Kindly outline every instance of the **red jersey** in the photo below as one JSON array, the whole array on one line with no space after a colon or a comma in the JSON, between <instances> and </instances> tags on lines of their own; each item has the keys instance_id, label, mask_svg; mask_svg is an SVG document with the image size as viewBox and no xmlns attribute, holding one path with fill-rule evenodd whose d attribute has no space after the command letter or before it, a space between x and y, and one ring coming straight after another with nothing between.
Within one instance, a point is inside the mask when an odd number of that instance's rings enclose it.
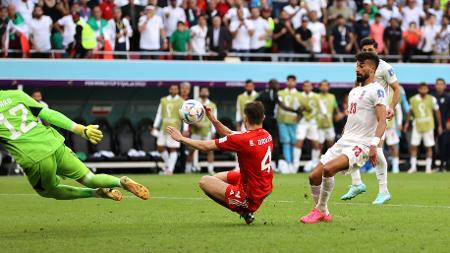
<instances>
[{"instance_id":1,"label":"red jersey","mask_svg":"<svg viewBox=\"0 0 450 253\"><path fill-rule=\"evenodd\" d=\"M260 128L255 130L239 133L234 133L220 139L216 139L215 142L218 148L223 151L229 151L236 152L238 156L238 160L240 168L240 183L248 198L253 201L259 201L271 193L272 187L273 171L271 167L271 154L273 149L272 136L264 129Z\"/></svg>"}]
</instances>

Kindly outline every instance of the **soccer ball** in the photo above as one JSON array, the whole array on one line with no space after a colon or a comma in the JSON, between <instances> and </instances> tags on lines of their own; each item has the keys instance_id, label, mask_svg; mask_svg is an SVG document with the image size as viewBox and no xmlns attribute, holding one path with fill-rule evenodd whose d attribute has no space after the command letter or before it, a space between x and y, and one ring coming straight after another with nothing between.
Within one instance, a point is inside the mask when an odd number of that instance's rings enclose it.
<instances>
[{"instance_id":1,"label":"soccer ball","mask_svg":"<svg viewBox=\"0 0 450 253\"><path fill-rule=\"evenodd\" d=\"M179 110L179 113L180 117L185 123L190 124L196 123L202 120L205 114L205 110L203 106L199 101L191 99L184 101Z\"/></svg>"}]
</instances>

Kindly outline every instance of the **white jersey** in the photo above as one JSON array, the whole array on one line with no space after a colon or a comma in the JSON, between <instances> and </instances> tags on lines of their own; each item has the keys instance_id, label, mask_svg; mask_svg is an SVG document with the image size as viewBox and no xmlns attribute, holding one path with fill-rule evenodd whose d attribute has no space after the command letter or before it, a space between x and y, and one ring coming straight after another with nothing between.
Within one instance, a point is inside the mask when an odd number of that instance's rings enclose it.
<instances>
[{"instance_id":1,"label":"white jersey","mask_svg":"<svg viewBox=\"0 0 450 253\"><path fill-rule=\"evenodd\" d=\"M386 95L382 86L377 81L364 86L359 86L352 89L349 94L348 101L348 116L343 135L339 141L341 143L346 142L359 143L368 147L370 142L375 135L376 128L378 123L375 111L375 107L380 104L386 106Z\"/></svg>"},{"instance_id":2,"label":"white jersey","mask_svg":"<svg viewBox=\"0 0 450 253\"><path fill-rule=\"evenodd\" d=\"M378 67L375 74L375 78L378 83L385 89L386 97L388 97L390 85L395 82L398 81L393 69L391 65L383 60L381 59L380 59Z\"/></svg>"}]
</instances>

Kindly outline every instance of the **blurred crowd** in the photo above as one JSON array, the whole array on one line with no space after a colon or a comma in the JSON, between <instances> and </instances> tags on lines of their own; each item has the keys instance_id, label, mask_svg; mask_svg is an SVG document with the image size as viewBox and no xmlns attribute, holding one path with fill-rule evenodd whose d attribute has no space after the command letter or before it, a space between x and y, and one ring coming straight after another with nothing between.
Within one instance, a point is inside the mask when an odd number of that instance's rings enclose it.
<instances>
[{"instance_id":1,"label":"blurred crowd","mask_svg":"<svg viewBox=\"0 0 450 253\"><path fill-rule=\"evenodd\" d=\"M159 58L158 52L165 51L169 58L182 59L195 59L200 56L214 60L221 60L230 52L241 53L241 60L265 60L270 58L248 58L248 53L280 53L281 59L286 61L297 60L291 54L300 54L302 60L345 60L339 55L351 55L357 52L359 39L370 36L378 42L378 52L392 61L448 62L450 35L449 19L450 15L450 2L445 0L259 0L56 0L0 0L0 46L5 57L50 57L49 51L57 48L63 53L51 57L93 58L128 58L127 54L116 52L141 51L141 58ZM329 55L328 59L316 57L324 53Z\"/></svg>"}]
</instances>

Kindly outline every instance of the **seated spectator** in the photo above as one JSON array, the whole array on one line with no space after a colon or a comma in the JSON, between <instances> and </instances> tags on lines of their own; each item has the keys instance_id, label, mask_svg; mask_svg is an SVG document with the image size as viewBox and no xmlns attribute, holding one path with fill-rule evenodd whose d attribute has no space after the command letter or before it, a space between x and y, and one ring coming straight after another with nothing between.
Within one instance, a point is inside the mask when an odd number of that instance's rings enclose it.
<instances>
[{"instance_id":1,"label":"seated spectator","mask_svg":"<svg viewBox=\"0 0 450 253\"><path fill-rule=\"evenodd\" d=\"M345 20L349 21L353 21L354 20L354 16L353 11L349 8L346 0L337 0L336 2L335 0L335 5L329 7L328 10L328 25L333 28L336 24L336 20L339 15L343 16Z\"/></svg>"},{"instance_id":2,"label":"seated spectator","mask_svg":"<svg viewBox=\"0 0 450 253\"><path fill-rule=\"evenodd\" d=\"M170 5L166 7L163 9L164 17L164 26L167 38L168 36L169 38L176 29L177 29L177 25L179 21L186 22L186 17L185 13L183 9L177 6L177 1L175 0L170 0Z\"/></svg>"},{"instance_id":3,"label":"seated spectator","mask_svg":"<svg viewBox=\"0 0 450 253\"><path fill-rule=\"evenodd\" d=\"M311 53L312 47L312 32L308 29L309 21L308 17L304 16L302 19L301 26L295 30L295 39L297 43L296 43L294 48L296 53L303 54L307 54Z\"/></svg>"},{"instance_id":4,"label":"seated spectator","mask_svg":"<svg viewBox=\"0 0 450 253\"><path fill-rule=\"evenodd\" d=\"M394 0L387 0L386 6L380 9L379 12L381 14L382 18L381 22L384 27L388 26L390 21L392 18L396 18L398 21L402 20L402 16L399 9L395 4Z\"/></svg>"},{"instance_id":5,"label":"seated spectator","mask_svg":"<svg viewBox=\"0 0 450 253\"><path fill-rule=\"evenodd\" d=\"M294 41L295 31L289 17L288 13L284 11L280 12L279 22L275 26L273 34L273 38L277 44L278 53L287 54L294 53ZM283 61L290 61L293 60L289 57L281 57L280 60Z\"/></svg>"},{"instance_id":6,"label":"seated spectator","mask_svg":"<svg viewBox=\"0 0 450 253\"><path fill-rule=\"evenodd\" d=\"M421 40L419 44L419 49L421 50L422 54L426 56L430 56L432 55L436 45L436 37L439 32L439 28L435 25L435 17L434 15L430 15L430 16L426 18L424 26L421 27L421 31L422 35ZM431 58L424 60L424 62L431 62Z\"/></svg>"},{"instance_id":7,"label":"seated spectator","mask_svg":"<svg viewBox=\"0 0 450 253\"><path fill-rule=\"evenodd\" d=\"M145 15L141 16L139 20L139 26L138 24L140 35L141 33L140 40L140 50L150 52L160 51L161 47L160 41L163 40L163 48L167 48L168 44L168 40L167 40L163 24L163 22L159 16L155 15L154 11L155 7L150 5L145 8ZM145 59L157 58L158 57L152 56L141 56Z\"/></svg>"},{"instance_id":8,"label":"seated spectator","mask_svg":"<svg viewBox=\"0 0 450 253\"><path fill-rule=\"evenodd\" d=\"M54 26L56 30L57 30L62 34L63 38L62 44L64 49L67 49L72 42L74 41L74 37L76 30L76 25L73 18L72 13L76 13L79 9L79 5L75 3L74 3L71 8L71 12L66 15L57 21Z\"/></svg>"},{"instance_id":9,"label":"seated spectator","mask_svg":"<svg viewBox=\"0 0 450 253\"><path fill-rule=\"evenodd\" d=\"M309 12L314 11L315 11L318 20L322 20L323 24L327 24L327 17L328 19L327 10L327 0L304 0L305 6L306 8Z\"/></svg>"},{"instance_id":10,"label":"seated spectator","mask_svg":"<svg viewBox=\"0 0 450 253\"><path fill-rule=\"evenodd\" d=\"M400 10L403 17L402 24L402 30L405 31L410 27L410 23L413 22L416 24L416 27L419 27L422 19L425 17L425 12L424 14L423 9L417 6L416 0L407 0L407 6L406 6L401 9Z\"/></svg>"},{"instance_id":11,"label":"seated spectator","mask_svg":"<svg viewBox=\"0 0 450 253\"><path fill-rule=\"evenodd\" d=\"M38 5L34 8L33 17L29 23L30 41L33 49L35 49L37 52L32 55L33 58L49 58L49 52L51 48L50 35L51 37L52 22L51 17L43 15L43 11L41 6Z\"/></svg>"},{"instance_id":12,"label":"seated spectator","mask_svg":"<svg viewBox=\"0 0 450 253\"><path fill-rule=\"evenodd\" d=\"M266 39L270 37L272 33L271 28L270 30L268 21L260 16L260 9L258 8L252 8L251 11L251 21L253 22L254 32L251 37L250 46L250 51L253 53L264 53L265 51L265 47Z\"/></svg>"},{"instance_id":13,"label":"seated spectator","mask_svg":"<svg viewBox=\"0 0 450 253\"><path fill-rule=\"evenodd\" d=\"M312 53L315 54L322 53L322 45L325 41L326 37L326 31L324 23L320 22L315 11L311 11L310 13L309 11L309 19L310 21L308 25L308 29L312 32L312 40L313 44Z\"/></svg>"},{"instance_id":14,"label":"seated spectator","mask_svg":"<svg viewBox=\"0 0 450 253\"><path fill-rule=\"evenodd\" d=\"M294 30L300 27L302 17L307 14L307 10L306 9L299 6L298 1L299 0L289 0L289 5L285 6L283 9L289 16L289 18L291 22L293 25Z\"/></svg>"},{"instance_id":15,"label":"seated spectator","mask_svg":"<svg viewBox=\"0 0 450 253\"><path fill-rule=\"evenodd\" d=\"M108 21L108 33L109 37L108 39L110 43L113 50L116 51L128 51L130 48L130 37L134 34L127 18L122 18L122 13L120 7L115 7L113 11L113 19ZM126 55L118 55L114 58L123 59L127 59Z\"/></svg>"},{"instance_id":16,"label":"seated spectator","mask_svg":"<svg viewBox=\"0 0 450 253\"><path fill-rule=\"evenodd\" d=\"M418 45L421 39L422 34L421 33L420 29L418 29L416 22L410 22L409 26L407 30L403 32L404 48L404 53L403 62L410 62L411 60L411 56L417 53L418 49Z\"/></svg>"},{"instance_id":17,"label":"seated spectator","mask_svg":"<svg viewBox=\"0 0 450 253\"><path fill-rule=\"evenodd\" d=\"M363 8L358 12L358 16L361 18L364 14L368 14L370 25L375 19L375 15L378 14L378 8L374 5L373 5L371 0L364 0L363 3Z\"/></svg>"},{"instance_id":18,"label":"seated spectator","mask_svg":"<svg viewBox=\"0 0 450 253\"><path fill-rule=\"evenodd\" d=\"M187 30L185 23L181 21L179 21L177 25L177 29L175 30L170 38L170 51L172 52L181 53L185 53L189 51L189 53L193 50L191 49L190 36L190 32L188 28ZM186 58L187 57L183 56L176 55L173 59L181 60Z\"/></svg>"},{"instance_id":19,"label":"seated spectator","mask_svg":"<svg viewBox=\"0 0 450 253\"><path fill-rule=\"evenodd\" d=\"M112 19L113 17L113 12L115 5L112 0L102 0L99 6L102 12L102 18L108 21Z\"/></svg>"},{"instance_id":20,"label":"seated spectator","mask_svg":"<svg viewBox=\"0 0 450 253\"><path fill-rule=\"evenodd\" d=\"M141 12L144 12L144 8L142 6L134 4L134 0L128 0L128 4L125 5L121 7L121 9L123 17L127 18L128 19L133 32L133 36L130 39L130 50L133 51L138 51L140 48L139 44L140 42L140 34L138 26L139 21ZM159 18L162 20L162 17Z\"/></svg>"},{"instance_id":21,"label":"seated spectator","mask_svg":"<svg viewBox=\"0 0 450 253\"><path fill-rule=\"evenodd\" d=\"M231 35L228 30L222 24L222 20L220 16L214 16L212 22L212 26L208 30L208 34L207 39L209 46L209 50L217 55L211 57L211 60L223 60L230 46L231 42Z\"/></svg>"},{"instance_id":22,"label":"seated spectator","mask_svg":"<svg viewBox=\"0 0 450 253\"><path fill-rule=\"evenodd\" d=\"M386 50L385 50L387 55L391 55L398 56L400 53L400 47L402 39L402 31L399 25L399 22L397 18L392 18L390 21L389 26L386 27L384 31L383 38L385 45Z\"/></svg>"},{"instance_id":23,"label":"seated spectator","mask_svg":"<svg viewBox=\"0 0 450 253\"><path fill-rule=\"evenodd\" d=\"M242 8L237 10L237 19L232 21L229 27L231 35L233 39L232 44L232 48L234 52L239 53L250 53L250 39L255 31L254 29L253 22L250 20L245 18L244 8ZM244 60L248 59L245 56L243 59Z\"/></svg>"},{"instance_id":24,"label":"seated spectator","mask_svg":"<svg viewBox=\"0 0 450 253\"><path fill-rule=\"evenodd\" d=\"M357 51L359 51L359 42L364 38L369 37L370 31L369 16L366 12L362 17L361 20L357 21L355 25L355 39L356 43L355 44Z\"/></svg>"},{"instance_id":25,"label":"seated spectator","mask_svg":"<svg viewBox=\"0 0 450 253\"><path fill-rule=\"evenodd\" d=\"M249 9L244 6L243 0L235 0L235 3L233 7L228 10L224 17L224 24L227 25L231 24L231 22L235 21L239 21L238 10L241 9L243 13L243 18L246 19L250 18L250 13Z\"/></svg>"},{"instance_id":26,"label":"seated spectator","mask_svg":"<svg viewBox=\"0 0 450 253\"><path fill-rule=\"evenodd\" d=\"M435 52L437 56L446 57L450 56L449 55L450 36L450 32L449 17L445 16L444 16L441 23L441 27L438 32L436 38L436 44L437 44ZM441 59L436 59L435 62L438 63L448 63L448 59L443 58Z\"/></svg>"},{"instance_id":27,"label":"seated spectator","mask_svg":"<svg viewBox=\"0 0 450 253\"><path fill-rule=\"evenodd\" d=\"M329 44L332 55L339 54L350 54L354 53L353 46L355 42L353 33L351 27L346 24L346 20L342 15L338 15L336 19L336 26L332 29L331 34L329 40ZM339 61L339 59L335 58L334 61ZM354 59L349 59L352 60Z\"/></svg>"},{"instance_id":28,"label":"seated spectator","mask_svg":"<svg viewBox=\"0 0 450 253\"><path fill-rule=\"evenodd\" d=\"M200 16L204 14L204 12L200 9L197 6L197 0L188 0L188 6L185 10L185 15L187 19L188 28L189 27L191 27L197 25L198 19Z\"/></svg>"},{"instance_id":29,"label":"seated spectator","mask_svg":"<svg viewBox=\"0 0 450 253\"><path fill-rule=\"evenodd\" d=\"M198 54L205 54L206 52L206 40L208 32L208 29L206 20L206 16L202 15L198 17L198 24L193 26L190 28L191 42L192 49L193 53ZM193 56L196 60L199 56Z\"/></svg>"},{"instance_id":30,"label":"seated spectator","mask_svg":"<svg viewBox=\"0 0 450 253\"><path fill-rule=\"evenodd\" d=\"M385 50L383 37L384 33L384 27L381 23L381 16L378 12L375 16L375 20L374 21L370 27L370 34L369 36L374 39L377 43L378 44L377 51L379 54L386 53Z\"/></svg>"},{"instance_id":31,"label":"seated spectator","mask_svg":"<svg viewBox=\"0 0 450 253\"><path fill-rule=\"evenodd\" d=\"M95 6L97 7L94 7L92 13L93 15L88 19L87 23L92 29L95 33L97 37L97 50L102 50L104 47L105 31L108 24L106 20L102 18L102 12L99 6Z\"/></svg>"}]
</instances>

